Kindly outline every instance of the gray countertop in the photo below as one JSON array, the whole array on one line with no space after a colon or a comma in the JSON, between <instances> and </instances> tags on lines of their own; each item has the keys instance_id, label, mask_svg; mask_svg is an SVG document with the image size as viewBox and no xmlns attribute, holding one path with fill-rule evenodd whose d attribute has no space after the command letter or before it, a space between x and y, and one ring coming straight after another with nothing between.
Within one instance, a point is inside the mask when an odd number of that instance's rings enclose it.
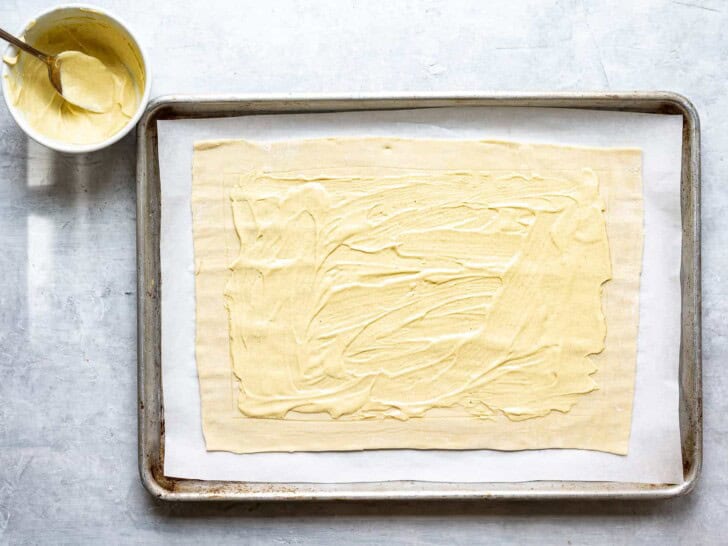
<instances>
[{"instance_id":1,"label":"gray countertop","mask_svg":"<svg viewBox=\"0 0 728 546\"><path fill-rule=\"evenodd\" d=\"M726 77L728 70L728 5L720 0L660 1L578 1L416 2L175 0L96 0L128 22L150 52L154 76L153 93L302 93L306 92L655 89L677 91L691 98L701 115L703 143L704 469L696 490L688 497L657 503L604 503L478 504L446 503L267 505L173 505L154 502L140 485L136 465L135 146L131 136L106 151L86 156L61 156L29 141L0 106L0 464L0 543L155 543L196 544L207 538L216 543L434 543L513 542L533 544L660 542L719 543L728 530L727 379L722 369L728 313L725 282L728 197L721 190L728 178ZM0 6L0 26L13 30L53 2L4 0Z\"/></svg>"}]
</instances>

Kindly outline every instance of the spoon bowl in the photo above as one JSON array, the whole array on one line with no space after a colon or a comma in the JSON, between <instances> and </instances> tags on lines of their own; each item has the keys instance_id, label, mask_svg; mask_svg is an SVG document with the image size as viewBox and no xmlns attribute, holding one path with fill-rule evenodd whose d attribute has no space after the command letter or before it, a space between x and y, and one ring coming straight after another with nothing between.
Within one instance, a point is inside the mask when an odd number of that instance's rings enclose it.
<instances>
[{"instance_id":1,"label":"spoon bowl","mask_svg":"<svg viewBox=\"0 0 728 546\"><path fill-rule=\"evenodd\" d=\"M103 62L96 57L74 50L67 50L55 56L53 66L48 68L53 72L50 76L54 87L58 90L53 80L58 77L60 85L60 93L66 101L90 112L97 113L108 112L113 107L115 92L115 83L113 74Z\"/></svg>"},{"instance_id":2,"label":"spoon bowl","mask_svg":"<svg viewBox=\"0 0 728 546\"><path fill-rule=\"evenodd\" d=\"M51 83L58 93L63 97L63 88L61 78L61 64L62 62L58 55L54 55L49 57L46 63L48 68L48 73Z\"/></svg>"}]
</instances>

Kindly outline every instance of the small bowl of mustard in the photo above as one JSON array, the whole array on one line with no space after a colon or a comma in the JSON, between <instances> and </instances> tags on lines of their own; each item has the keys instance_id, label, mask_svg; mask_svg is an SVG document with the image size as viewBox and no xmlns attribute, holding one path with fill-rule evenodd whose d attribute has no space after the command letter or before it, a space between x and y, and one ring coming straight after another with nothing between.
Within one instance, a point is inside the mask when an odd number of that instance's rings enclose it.
<instances>
[{"instance_id":1,"label":"small bowl of mustard","mask_svg":"<svg viewBox=\"0 0 728 546\"><path fill-rule=\"evenodd\" d=\"M146 55L127 25L105 11L92 6L68 5L55 8L42 13L26 24L20 34L25 41L45 53L53 55L68 51L77 51L97 59L104 65L107 78L111 78L111 97L101 109L88 110L66 101L54 88L49 79L47 69L44 63L11 45L5 50L2 60L2 89L6 104L16 122L32 139L49 148L65 153L88 153L104 148L120 140L134 128L146 108L150 95L151 85L149 68ZM89 90L93 92L93 80L89 80Z\"/></svg>"}]
</instances>

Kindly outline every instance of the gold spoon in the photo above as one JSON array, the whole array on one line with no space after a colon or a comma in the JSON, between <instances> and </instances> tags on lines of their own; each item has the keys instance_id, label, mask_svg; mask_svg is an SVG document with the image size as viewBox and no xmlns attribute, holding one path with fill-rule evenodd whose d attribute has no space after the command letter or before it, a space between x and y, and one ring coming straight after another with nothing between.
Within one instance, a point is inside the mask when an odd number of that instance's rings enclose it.
<instances>
[{"instance_id":1,"label":"gold spoon","mask_svg":"<svg viewBox=\"0 0 728 546\"><path fill-rule=\"evenodd\" d=\"M47 65L49 78L53 87L66 101L90 112L101 113L108 111L113 106L114 90L114 82L113 75L101 61L93 57L77 51L68 51L55 55L47 55L5 31L0 28L0 37L38 58ZM69 84L64 95L64 83L67 79ZM85 79L79 80L79 75L84 75ZM89 82L93 81L94 85L88 86ZM68 69L64 71L65 62Z\"/></svg>"},{"instance_id":2,"label":"gold spoon","mask_svg":"<svg viewBox=\"0 0 728 546\"><path fill-rule=\"evenodd\" d=\"M61 60L58 55L49 55L40 51L11 34L0 28L0 38L4 39L24 51L31 54L46 64L48 69L48 75L51 83L58 93L63 96L61 77Z\"/></svg>"}]
</instances>

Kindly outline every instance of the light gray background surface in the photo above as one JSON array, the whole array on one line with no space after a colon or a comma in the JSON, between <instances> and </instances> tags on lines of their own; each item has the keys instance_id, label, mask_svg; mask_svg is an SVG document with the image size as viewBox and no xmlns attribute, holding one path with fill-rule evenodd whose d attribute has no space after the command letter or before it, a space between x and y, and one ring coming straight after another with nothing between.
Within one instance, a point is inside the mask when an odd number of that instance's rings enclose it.
<instances>
[{"instance_id":1,"label":"light gray background surface","mask_svg":"<svg viewBox=\"0 0 728 546\"><path fill-rule=\"evenodd\" d=\"M60 156L29 141L15 125L3 104L0 108L0 544L162 543L273 544L502 543L664 543L719 544L727 533L728 421L727 381L722 358L726 348L726 236L728 199L723 188L728 172L724 159L727 136L728 3L718 0L654 1L543 1L453 2L375 1L96 0L129 22L149 51L154 72L153 95L172 93L421 91L657 89L681 92L693 100L701 115L703 142L703 237L705 461L703 475L693 495L660 503L399 504L171 505L154 502L141 487L136 468L135 148L132 136L106 151L83 157ZM37 0L1 0L0 26L13 30L53 2Z\"/></svg>"}]
</instances>

